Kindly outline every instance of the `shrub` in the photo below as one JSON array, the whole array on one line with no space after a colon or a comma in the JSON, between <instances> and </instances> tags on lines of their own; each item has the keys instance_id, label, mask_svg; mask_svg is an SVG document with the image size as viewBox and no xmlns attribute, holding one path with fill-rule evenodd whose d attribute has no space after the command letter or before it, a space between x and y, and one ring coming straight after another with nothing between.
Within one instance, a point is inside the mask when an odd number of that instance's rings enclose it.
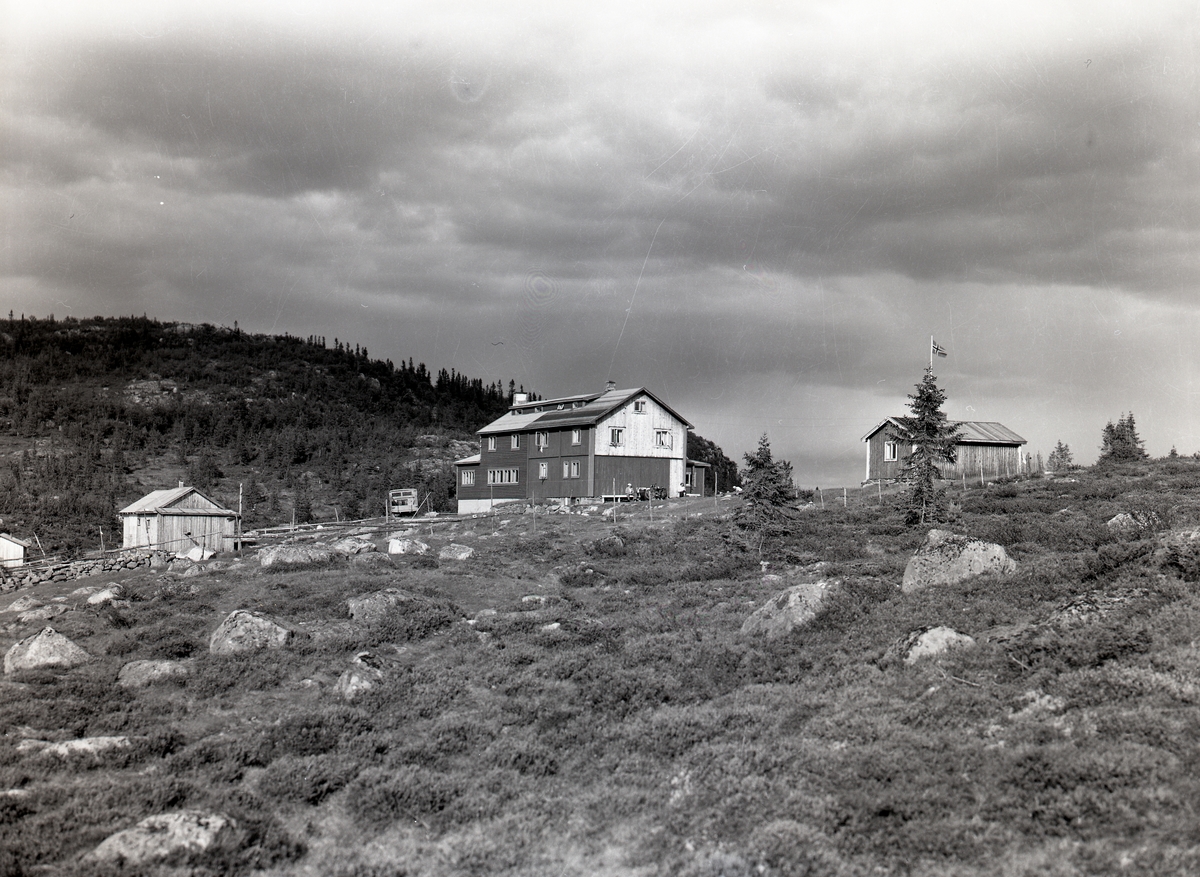
<instances>
[{"instance_id":1,"label":"shrub","mask_svg":"<svg viewBox=\"0 0 1200 877\"><path fill-rule=\"evenodd\" d=\"M461 795L462 788L457 778L448 774L415 765L403 765L390 770L370 769L359 775L348 787L347 804L351 814L371 825L381 827L396 821L426 820L437 817Z\"/></svg>"},{"instance_id":2,"label":"shrub","mask_svg":"<svg viewBox=\"0 0 1200 877\"><path fill-rule=\"evenodd\" d=\"M328 796L344 787L357 775L359 767L356 759L344 757L323 755L319 756L285 756L272 762L259 779L259 790L268 797L317 805Z\"/></svg>"}]
</instances>

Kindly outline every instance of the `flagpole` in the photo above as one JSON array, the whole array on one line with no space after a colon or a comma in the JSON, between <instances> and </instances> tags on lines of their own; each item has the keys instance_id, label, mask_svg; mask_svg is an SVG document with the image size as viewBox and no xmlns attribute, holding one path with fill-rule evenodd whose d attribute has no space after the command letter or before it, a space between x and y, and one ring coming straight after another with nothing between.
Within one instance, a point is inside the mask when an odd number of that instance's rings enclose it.
<instances>
[{"instance_id":1,"label":"flagpole","mask_svg":"<svg viewBox=\"0 0 1200 877\"><path fill-rule=\"evenodd\" d=\"M934 354L934 338L931 334L930 341L930 359L929 366L930 370L932 370Z\"/></svg>"}]
</instances>

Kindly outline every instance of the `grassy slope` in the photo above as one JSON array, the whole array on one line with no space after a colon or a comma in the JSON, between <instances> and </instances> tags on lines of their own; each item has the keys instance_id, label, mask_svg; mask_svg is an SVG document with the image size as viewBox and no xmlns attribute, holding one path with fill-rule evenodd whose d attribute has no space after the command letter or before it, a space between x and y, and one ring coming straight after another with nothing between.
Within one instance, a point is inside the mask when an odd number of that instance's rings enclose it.
<instances>
[{"instance_id":1,"label":"grassy slope","mask_svg":"<svg viewBox=\"0 0 1200 877\"><path fill-rule=\"evenodd\" d=\"M1200 625L1194 566L1164 564L1160 533L1119 540L1103 524L1118 511L1154 512L1165 528L1200 524L1200 463L1180 460L1113 473L1081 473L1076 482L1029 482L966 492L955 530L1003 542L1022 565L1017 575L904 596L897 588L907 558L924 535L903 528L897 508L813 511L772 551L797 567L822 559L847 583L842 596L808 628L774 644L740 637L742 620L780 586L761 578L757 557L739 552L706 500L704 517L650 524L643 511L615 528L590 517L488 519L447 526L429 541L470 543L478 553L466 562L394 561L371 567L338 564L306 571L215 571L168 588L150 575L128 582L139 599L115 612L70 612L53 623L98 657L91 665L63 674L25 674L0 685L0 789L26 788L27 796L0 800L0 871L72 873L72 858L142 816L183 805L222 808L249 828L247 848L195 871L376 877L485 874L868 875L1178 874L1199 872L1200 656L1193 647ZM206 654L207 635L230 609L250 605L299 624L345 617L345 598L389 585L427 596L421 607L324 640L239 660ZM144 736L132 755L68 765L15 753L20 735L77 737L112 733ZM978 646L911 667L889 660L888 646L915 629L943 624L977 637ZM120 665L133 658L190 655L197 661L193 678L129 694L111 686ZM352 655L366 647L393 662L392 682L351 706L337 699L332 686ZM1052 612L1080 594L1133 595L1110 613L1069 629L1044 624ZM454 618L489 607L511 613L469 626ZM36 628L5 627L0 648ZM548 595L545 606L520 601L525 594Z\"/></svg>"}]
</instances>

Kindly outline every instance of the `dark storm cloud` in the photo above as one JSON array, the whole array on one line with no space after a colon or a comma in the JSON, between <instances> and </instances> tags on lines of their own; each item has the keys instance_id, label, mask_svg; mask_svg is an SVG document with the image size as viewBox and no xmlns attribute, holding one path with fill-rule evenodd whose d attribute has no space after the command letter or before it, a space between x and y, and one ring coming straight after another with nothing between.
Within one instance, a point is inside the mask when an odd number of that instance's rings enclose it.
<instances>
[{"instance_id":1,"label":"dark storm cloud","mask_svg":"<svg viewBox=\"0 0 1200 877\"><path fill-rule=\"evenodd\" d=\"M612 378L652 386L709 421L697 425L735 455L764 429L777 429L781 456L838 459L846 449L810 451L807 444L844 428L851 446L873 421L902 407L935 331L955 356L946 367L955 402L1005 420L1034 385L1046 387L1039 412L1085 406L1091 418L1111 399L1145 397L1142 346L1197 324L1190 300L1200 273L1197 66L1182 28L1070 26L1034 16L1045 34L969 17L941 30L941 14L920 8L908 32L889 33L873 8L847 18L807 5L794 16L763 11L724 19L708 8L689 15L577 12L565 16L405 12L381 28L376 10L361 10L349 27L165 27L127 40L106 29L40 41L10 55L0 105L5 288L27 309L127 313L353 339L380 356L417 358L494 380L512 376L543 393L572 393ZM1177 344L1162 365L1186 373L1195 357ZM885 20L908 27L909 10Z\"/></svg>"},{"instance_id":2,"label":"dark storm cloud","mask_svg":"<svg viewBox=\"0 0 1200 877\"><path fill-rule=\"evenodd\" d=\"M140 43L126 42L64 48L44 54L27 74L41 86L22 109L76 122L122 145L202 164L193 184L281 197L312 189L360 189L372 183L382 168L420 168L432 149L488 129L487 113L504 114L510 93L503 81L508 71L486 75L488 101L481 102L483 84L471 88L447 59L431 58L417 51L388 53L344 47L311 47L295 42L258 39L197 43L175 39Z\"/></svg>"}]
</instances>

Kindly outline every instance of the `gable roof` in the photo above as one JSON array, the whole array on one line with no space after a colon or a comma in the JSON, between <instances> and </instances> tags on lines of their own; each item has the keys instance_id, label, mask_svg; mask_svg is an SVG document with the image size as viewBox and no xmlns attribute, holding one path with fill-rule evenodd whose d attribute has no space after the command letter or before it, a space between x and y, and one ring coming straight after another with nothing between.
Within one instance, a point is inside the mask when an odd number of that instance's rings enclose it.
<instances>
[{"instance_id":1,"label":"gable roof","mask_svg":"<svg viewBox=\"0 0 1200 877\"><path fill-rule=\"evenodd\" d=\"M644 395L650 398L690 429L692 425L655 395L643 387L627 389L614 389L598 393L577 395L516 404L511 407L509 412L478 431L479 435L520 432L545 429L595 425L608 415L639 395Z\"/></svg>"},{"instance_id":2,"label":"gable roof","mask_svg":"<svg viewBox=\"0 0 1200 877\"><path fill-rule=\"evenodd\" d=\"M1022 445L1027 443L1025 439L998 422L970 421L952 421L948 422L962 431L958 444L985 444ZM897 417L890 417L884 419L863 437L862 441L868 441L883 428L889 425L899 432L903 432L903 426Z\"/></svg>"},{"instance_id":3,"label":"gable roof","mask_svg":"<svg viewBox=\"0 0 1200 877\"><path fill-rule=\"evenodd\" d=\"M16 544L24 548L31 548L32 543L26 541L13 536L7 533L0 533L0 539Z\"/></svg>"},{"instance_id":4,"label":"gable roof","mask_svg":"<svg viewBox=\"0 0 1200 877\"><path fill-rule=\"evenodd\" d=\"M154 491L118 512L123 515L132 514L165 513L203 515L217 512L221 514L236 514L231 510L225 509L195 488L187 486ZM196 508L182 509L170 508L176 503L193 493L212 505L211 509Z\"/></svg>"}]
</instances>

